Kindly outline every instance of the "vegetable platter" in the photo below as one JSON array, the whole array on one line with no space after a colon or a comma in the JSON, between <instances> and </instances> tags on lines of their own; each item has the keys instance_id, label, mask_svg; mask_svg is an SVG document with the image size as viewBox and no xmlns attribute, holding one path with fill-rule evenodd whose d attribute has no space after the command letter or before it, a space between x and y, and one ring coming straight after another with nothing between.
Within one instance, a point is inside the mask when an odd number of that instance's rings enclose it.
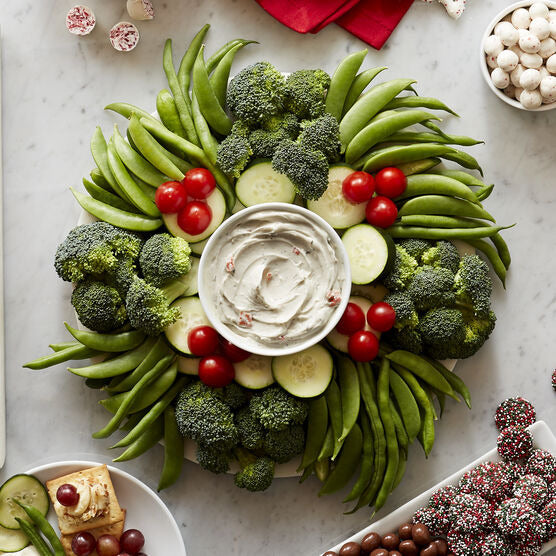
<instances>
[{"instance_id":1,"label":"vegetable platter","mask_svg":"<svg viewBox=\"0 0 556 556\"><path fill-rule=\"evenodd\" d=\"M463 148L481 143L467 136L446 134L439 126L441 116L456 117L455 112L440 100L419 95L413 79L395 78L374 84L386 67L362 69L366 50L346 56L331 77L322 69L302 69L284 75L269 62L259 62L230 74L235 56L254 41L235 39L208 56L205 44L208 24L192 39L180 63L175 66L171 39L165 42L162 65L169 85L156 98L157 115L126 102L114 102L105 107L125 118L107 139L98 127L90 143L95 166L83 181L85 192L70 188L88 219L69 233L56 252L55 269L61 278L73 284L72 302L81 327L66 325L71 338L51 345L52 352L25 365L32 370L93 358L93 363L68 368L103 396L100 403L112 416L94 438L120 437L113 447L125 449L114 461L125 461L140 455L164 439L165 455L159 489L175 483L182 469L184 443L195 444L198 464L215 474L235 470L235 485L254 492L267 489L275 475L289 474L294 464L303 481L314 474L322 483L320 496L346 488L347 509L380 508L404 476L410 444L418 439L428 457L434 445L436 423L449 399L472 405L465 383L441 361L470 357L484 345L497 320L490 304L493 271L503 285L511 260L501 227L483 205L495 186L484 183L479 162ZM292 346L301 336L309 338L334 318L337 325L326 337L300 352L261 356L261 346ZM273 218L253 223L240 214L254 215L268 202L277 207ZM220 225L236 212L238 224L227 242L217 238ZM334 236L318 235L316 225L300 233L306 215L323 222ZM279 203L295 203L300 225L290 226ZM210 301L198 297L198 281L213 282ZM221 337L203 310L208 302L214 303ZM339 293L348 275L352 284L349 299ZM213 264L213 275L198 275L199 266ZM338 261L346 254L350 271L342 271ZM246 340L231 343L228 328ZM331 243L338 243L341 253L331 252ZM310 259L316 248L324 255ZM331 286L319 292L325 279Z\"/></svg>"}]
</instances>

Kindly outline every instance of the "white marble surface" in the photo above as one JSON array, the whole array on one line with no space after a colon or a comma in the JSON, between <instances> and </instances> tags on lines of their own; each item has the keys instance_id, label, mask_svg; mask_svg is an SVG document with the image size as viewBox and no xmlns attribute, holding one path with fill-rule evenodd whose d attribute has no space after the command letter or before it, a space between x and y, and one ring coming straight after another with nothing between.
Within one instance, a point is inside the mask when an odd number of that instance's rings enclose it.
<instances>
[{"instance_id":1,"label":"white marble surface","mask_svg":"<svg viewBox=\"0 0 556 556\"><path fill-rule=\"evenodd\" d=\"M55 248L76 221L79 210L69 191L93 167L87 143L95 125L100 124L108 133L116 117L101 110L109 101L126 100L151 109L158 89L166 86L160 62L164 38L173 37L178 53L202 23L211 22L209 49L235 36L254 38L262 44L250 46L237 58L238 65L267 58L284 71L302 67L323 67L331 71L346 53L362 48L362 43L333 24L316 36L298 36L271 19L252 0L222 1L153 0L158 13L154 21L138 23L143 38L134 53L116 54L107 42L106 33L113 23L125 18L124 0L87 0L99 19L93 35L80 40L65 31L64 18L71 1L2 0L0 16L4 46L4 135L7 383L8 407L8 457L0 480L46 460L87 457L106 461L111 440L95 441L89 435L106 421L106 415L97 404L99 393L85 388L81 379L65 372L62 366L41 373L23 370L20 364L45 352L49 342L65 340L62 320L74 318L69 303L70 288L56 277L52 264ZM520 393L535 403L540 416L556 429L555 394L550 387L550 374L556 363L556 270L554 220L556 205L556 111L536 115L515 110L495 98L481 79L478 64L478 41L488 21L508 3L504 0L474 0L458 22L449 19L441 6L416 2L382 52L370 51L367 64L389 64L391 76L415 76L421 94L438 96L463 115L460 121L449 121L450 129L486 139L486 145L474 148L489 181L498 184L487 206L502 223L520 223L506 234L514 255L506 292L496 286L495 305L499 321L491 340L477 356L457 366L457 370L470 386L474 400L473 412L452 402L437 429L437 444L428 462L417 447L412 453L407 477L380 514L384 514L493 447L496 435L491 416L499 400ZM318 549L365 524L369 516L364 511L344 517L340 495L319 499L316 479L298 486L296 479L278 479L269 491L255 495L234 488L230 476L213 476L187 462L180 483L162 495L180 524L189 555L318 554ZM154 449L146 456L121 466L154 487L162 461L162 449Z\"/></svg>"}]
</instances>

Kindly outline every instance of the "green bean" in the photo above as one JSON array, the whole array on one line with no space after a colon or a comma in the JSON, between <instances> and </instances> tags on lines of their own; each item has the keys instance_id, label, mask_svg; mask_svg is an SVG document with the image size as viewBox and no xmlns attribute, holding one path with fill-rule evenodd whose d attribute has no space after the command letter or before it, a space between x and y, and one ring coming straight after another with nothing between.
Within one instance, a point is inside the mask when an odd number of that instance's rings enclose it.
<instances>
[{"instance_id":1,"label":"green bean","mask_svg":"<svg viewBox=\"0 0 556 556\"><path fill-rule=\"evenodd\" d=\"M186 134L181 122L175 103L174 99L170 92L166 89L162 89L158 94L156 100L156 108L160 119L165 126L172 131L183 138L185 138Z\"/></svg>"},{"instance_id":2,"label":"green bean","mask_svg":"<svg viewBox=\"0 0 556 556\"><path fill-rule=\"evenodd\" d=\"M117 103L112 103L105 106L104 109L113 111L121 115L127 119L130 119L133 114L136 114L139 118L143 117L148 118L152 120L156 120L150 113L134 105L128 103L122 102L115 102Z\"/></svg>"},{"instance_id":3,"label":"green bean","mask_svg":"<svg viewBox=\"0 0 556 556\"><path fill-rule=\"evenodd\" d=\"M182 92L185 97L189 98L189 93L192 68L199 50L207 33L210 28L210 24L205 24L194 37L188 47L181 61L177 74L177 79Z\"/></svg>"},{"instance_id":4,"label":"green bean","mask_svg":"<svg viewBox=\"0 0 556 556\"><path fill-rule=\"evenodd\" d=\"M207 69L204 60L204 44L200 49L193 67L193 90L197 98L202 113L209 124L216 132L222 135L226 135L231 131L232 122L220 104L210 83Z\"/></svg>"},{"instance_id":5,"label":"green bean","mask_svg":"<svg viewBox=\"0 0 556 556\"><path fill-rule=\"evenodd\" d=\"M334 435L333 430L331 425L329 425L317 458L317 462L320 462L324 460L328 461L332 455L334 450Z\"/></svg>"},{"instance_id":6,"label":"green bean","mask_svg":"<svg viewBox=\"0 0 556 556\"><path fill-rule=\"evenodd\" d=\"M372 152L352 165L357 168L362 167L364 171L372 172L387 166L397 166L398 164L405 163L430 157L435 157L439 156L444 158L446 154L455 150L447 145L431 144L424 143L411 145L393 146Z\"/></svg>"},{"instance_id":7,"label":"green bean","mask_svg":"<svg viewBox=\"0 0 556 556\"><path fill-rule=\"evenodd\" d=\"M193 91L192 98L192 113L197 133L204 151L206 155L212 164L216 165L218 142L213 136L209 126L202 113L195 93Z\"/></svg>"},{"instance_id":8,"label":"green bean","mask_svg":"<svg viewBox=\"0 0 556 556\"><path fill-rule=\"evenodd\" d=\"M37 509L35 507L23 504L15 498L13 499L24 511L50 543L54 551L54 556L65 556L65 551L55 531L43 514Z\"/></svg>"},{"instance_id":9,"label":"green bean","mask_svg":"<svg viewBox=\"0 0 556 556\"><path fill-rule=\"evenodd\" d=\"M362 72L355 77L346 96L342 112L342 116L345 115L357 100L365 89L378 74L387 69L385 66L368 69Z\"/></svg>"},{"instance_id":10,"label":"green bean","mask_svg":"<svg viewBox=\"0 0 556 556\"><path fill-rule=\"evenodd\" d=\"M443 239L452 240L460 239L469 243L476 238L488 237L501 230L506 229L506 227L481 227L472 229L468 228L437 228L423 228L407 226L393 226L387 229L387 233L394 238L436 239Z\"/></svg>"},{"instance_id":11,"label":"green bean","mask_svg":"<svg viewBox=\"0 0 556 556\"><path fill-rule=\"evenodd\" d=\"M315 474L320 481L324 483L329 475L330 471L330 463L329 459L324 459L316 462L314 468Z\"/></svg>"},{"instance_id":12,"label":"green bean","mask_svg":"<svg viewBox=\"0 0 556 556\"><path fill-rule=\"evenodd\" d=\"M99 352L81 344L77 344L39 358L23 365L23 367L35 370L41 370L66 361L75 360L87 359L99 354Z\"/></svg>"},{"instance_id":13,"label":"green bean","mask_svg":"<svg viewBox=\"0 0 556 556\"><path fill-rule=\"evenodd\" d=\"M466 200L439 195L424 195L408 201L402 206L398 214L402 216L416 214L429 214L450 215L483 219L495 222L495 218L485 210L479 206Z\"/></svg>"},{"instance_id":14,"label":"green bean","mask_svg":"<svg viewBox=\"0 0 556 556\"><path fill-rule=\"evenodd\" d=\"M226 103L226 97L229 77L233 61L237 53L244 45L240 43L231 48L223 57L216 67L213 74L209 77L210 84L219 103L222 108L225 109Z\"/></svg>"},{"instance_id":15,"label":"green bean","mask_svg":"<svg viewBox=\"0 0 556 556\"><path fill-rule=\"evenodd\" d=\"M101 130L100 126L97 126L91 139L90 149L94 160L103 177L110 186L112 190L125 200L128 200L125 194L119 186L110 169L108 161L108 150L106 141Z\"/></svg>"},{"instance_id":16,"label":"green bean","mask_svg":"<svg viewBox=\"0 0 556 556\"><path fill-rule=\"evenodd\" d=\"M40 556L55 556L53 551L49 547L40 535L35 527L26 521L18 517L15 518L19 525L21 530L26 534L28 538L36 549Z\"/></svg>"},{"instance_id":17,"label":"green bean","mask_svg":"<svg viewBox=\"0 0 556 556\"><path fill-rule=\"evenodd\" d=\"M249 44L259 44L258 41L242 39L233 39L224 45L217 51L211 55L208 59L206 63L207 71L210 74L216 67L227 53L230 50L239 44L243 46L247 46Z\"/></svg>"},{"instance_id":18,"label":"green bean","mask_svg":"<svg viewBox=\"0 0 556 556\"><path fill-rule=\"evenodd\" d=\"M499 278L505 289L505 283L507 271L505 266L495 248L483 240L477 239L467 239L464 241L476 249L483 252L491 264L495 273Z\"/></svg>"},{"instance_id":19,"label":"green bean","mask_svg":"<svg viewBox=\"0 0 556 556\"><path fill-rule=\"evenodd\" d=\"M141 436L130 445L127 448L121 455L112 461L116 462L128 461L141 455L157 444L163 437L164 433L164 421L162 417L159 417L152 425L151 427L144 432L142 436Z\"/></svg>"},{"instance_id":20,"label":"green bean","mask_svg":"<svg viewBox=\"0 0 556 556\"><path fill-rule=\"evenodd\" d=\"M60 351L69 347L79 346L81 344L78 342L60 342L62 343L57 343L49 344L49 346L54 352Z\"/></svg>"},{"instance_id":21,"label":"green bean","mask_svg":"<svg viewBox=\"0 0 556 556\"><path fill-rule=\"evenodd\" d=\"M451 135L445 134L441 136L434 133L406 131L401 131L391 135L387 139L388 142L394 142L399 143L403 142L412 143L436 143L449 145L472 146L485 142L476 140L470 137L458 135Z\"/></svg>"},{"instance_id":22,"label":"green bean","mask_svg":"<svg viewBox=\"0 0 556 556\"><path fill-rule=\"evenodd\" d=\"M342 428L341 435L338 441L343 442L346 438L357 421L360 408L360 387L356 368L352 360L346 357L340 357L338 367L338 374L341 397L342 419Z\"/></svg>"},{"instance_id":23,"label":"green bean","mask_svg":"<svg viewBox=\"0 0 556 556\"><path fill-rule=\"evenodd\" d=\"M424 159L406 163L398 164L398 169L402 171L406 176L408 176L425 172L433 168L440 163L440 159L436 158L426 158Z\"/></svg>"},{"instance_id":24,"label":"green bean","mask_svg":"<svg viewBox=\"0 0 556 556\"><path fill-rule=\"evenodd\" d=\"M76 340L82 344L92 349L103 352L121 352L130 350L139 346L145 339L145 335L143 332L136 330L118 333L99 333L83 330L79 330L72 327L66 322L64 322L65 327Z\"/></svg>"},{"instance_id":25,"label":"green bean","mask_svg":"<svg viewBox=\"0 0 556 556\"><path fill-rule=\"evenodd\" d=\"M99 219L107 222L117 227L135 231L153 231L162 226L162 220L139 215L118 209L87 196L76 191L70 187L70 189L79 204L83 209Z\"/></svg>"},{"instance_id":26,"label":"green bean","mask_svg":"<svg viewBox=\"0 0 556 556\"><path fill-rule=\"evenodd\" d=\"M467 186L456 180L445 176L434 174L419 174L407 177L407 185L406 189L396 200L406 199L406 198L430 194L447 195L462 198L474 203L477 202L474 192Z\"/></svg>"},{"instance_id":27,"label":"green bean","mask_svg":"<svg viewBox=\"0 0 556 556\"><path fill-rule=\"evenodd\" d=\"M506 269L509 269L511 262L511 257L507 243L505 241L499 233L495 234L490 239L495 246L497 250L498 254L504 265Z\"/></svg>"},{"instance_id":28,"label":"green bean","mask_svg":"<svg viewBox=\"0 0 556 556\"><path fill-rule=\"evenodd\" d=\"M343 488L348 482L353 475L359 463L361 457L363 440L361 430L358 424L356 423L347 437L343 446L336 464L318 493L321 496L335 492Z\"/></svg>"},{"instance_id":29,"label":"green bean","mask_svg":"<svg viewBox=\"0 0 556 556\"><path fill-rule=\"evenodd\" d=\"M390 397L390 410L396 433L396 437L398 441L398 445L399 449L405 453L407 453L409 444L409 437L406 430L402 419L392 399Z\"/></svg>"},{"instance_id":30,"label":"green bean","mask_svg":"<svg viewBox=\"0 0 556 556\"><path fill-rule=\"evenodd\" d=\"M491 184L477 191L477 199L482 202L490 196L494 188L494 184Z\"/></svg>"},{"instance_id":31,"label":"green bean","mask_svg":"<svg viewBox=\"0 0 556 556\"><path fill-rule=\"evenodd\" d=\"M452 371L448 370L443 364L436 360L428 357L426 358L446 379L451 385L454 390L461 395L469 409L471 409L471 395L467 387L462 379Z\"/></svg>"},{"instance_id":32,"label":"green bean","mask_svg":"<svg viewBox=\"0 0 556 556\"><path fill-rule=\"evenodd\" d=\"M320 396L309 401L309 411L307 423L307 428L305 446L302 460L297 470L299 472L307 468L317 460L327 432L328 424L328 409L325 396Z\"/></svg>"},{"instance_id":33,"label":"green bean","mask_svg":"<svg viewBox=\"0 0 556 556\"><path fill-rule=\"evenodd\" d=\"M341 448L343 443L340 439L343 430L342 415L342 402L340 389L336 381L332 379L325 393L329 412L329 416L333 431L334 437L334 450L331 459L335 460Z\"/></svg>"},{"instance_id":34,"label":"green bean","mask_svg":"<svg viewBox=\"0 0 556 556\"><path fill-rule=\"evenodd\" d=\"M76 375L88 378L97 378L102 379L120 375L135 369L149 352L154 344L155 338L147 338L142 344L130 351L121 354L111 359L80 368L69 368L68 370Z\"/></svg>"},{"instance_id":35,"label":"green bean","mask_svg":"<svg viewBox=\"0 0 556 556\"><path fill-rule=\"evenodd\" d=\"M384 140L393 141L391 137L395 132L420 122L430 119L439 119L439 118L427 112L418 110L407 110L394 113L386 117L373 121L365 126L348 144L345 153L345 159L348 164L354 163L356 161L377 144Z\"/></svg>"},{"instance_id":36,"label":"green bean","mask_svg":"<svg viewBox=\"0 0 556 556\"><path fill-rule=\"evenodd\" d=\"M398 466L392 487L392 492L398 487L402 480L404 476L406 468L407 460L407 455L400 449L400 453Z\"/></svg>"},{"instance_id":37,"label":"green bean","mask_svg":"<svg viewBox=\"0 0 556 556\"><path fill-rule=\"evenodd\" d=\"M184 458L184 439L179 430L176 421L174 408L170 405L164 410L164 462L157 490L160 491L174 484L178 479L182 471Z\"/></svg>"},{"instance_id":38,"label":"green bean","mask_svg":"<svg viewBox=\"0 0 556 556\"><path fill-rule=\"evenodd\" d=\"M373 436L368 418L364 410L361 414L361 428L363 436L363 440L361 462L359 475L350 492L342 502L345 503L355 500L360 496L369 484L371 480L373 469L374 447Z\"/></svg>"},{"instance_id":39,"label":"green bean","mask_svg":"<svg viewBox=\"0 0 556 556\"><path fill-rule=\"evenodd\" d=\"M409 438L409 443L414 441L421 427L419 408L410 388L396 372L393 368L390 371L390 386L400 410L402 419Z\"/></svg>"},{"instance_id":40,"label":"green bean","mask_svg":"<svg viewBox=\"0 0 556 556\"><path fill-rule=\"evenodd\" d=\"M449 113L459 118L458 114L436 98L415 96L407 96L405 97L400 97L392 99L383 109L386 110L401 108L414 108L419 107L437 110L441 110Z\"/></svg>"},{"instance_id":41,"label":"green bean","mask_svg":"<svg viewBox=\"0 0 556 556\"><path fill-rule=\"evenodd\" d=\"M114 191L110 185L106 180L99 169L96 167L91 170L90 175L91 179L95 185L107 191Z\"/></svg>"},{"instance_id":42,"label":"green bean","mask_svg":"<svg viewBox=\"0 0 556 556\"><path fill-rule=\"evenodd\" d=\"M93 199L127 212L137 212L137 208L125 200L109 191L98 186L85 178L81 179L86 190Z\"/></svg>"},{"instance_id":43,"label":"green bean","mask_svg":"<svg viewBox=\"0 0 556 556\"><path fill-rule=\"evenodd\" d=\"M171 39L167 39L164 46L163 55L163 67L171 91L174 98L175 104L184 130L188 140L197 145L199 145L190 111L190 108L178 80L173 62L172 45Z\"/></svg>"},{"instance_id":44,"label":"green bean","mask_svg":"<svg viewBox=\"0 0 556 556\"><path fill-rule=\"evenodd\" d=\"M129 410L142 391L157 379L167 368L173 357L172 355L168 355L153 366L133 387L129 392L126 392L126 396L116 412L106 425L102 429L92 434L93 438L106 438L116 431L121 423L128 413Z\"/></svg>"},{"instance_id":45,"label":"green bean","mask_svg":"<svg viewBox=\"0 0 556 556\"><path fill-rule=\"evenodd\" d=\"M325 101L325 111L333 116L339 121L342 119L342 113L345 101L349 91L354 82L358 71L362 63L368 52L365 48L364 50L350 54L341 61L333 75L328 90Z\"/></svg>"}]
</instances>

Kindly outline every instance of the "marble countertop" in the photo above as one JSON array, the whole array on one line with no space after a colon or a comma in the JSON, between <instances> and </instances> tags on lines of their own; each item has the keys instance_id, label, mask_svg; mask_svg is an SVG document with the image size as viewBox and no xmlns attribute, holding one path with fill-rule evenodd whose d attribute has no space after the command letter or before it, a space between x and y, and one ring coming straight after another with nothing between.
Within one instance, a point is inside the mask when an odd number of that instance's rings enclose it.
<instances>
[{"instance_id":1,"label":"marble countertop","mask_svg":"<svg viewBox=\"0 0 556 556\"><path fill-rule=\"evenodd\" d=\"M101 110L109 101L125 100L152 110L157 92L166 85L161 65L164 38L172 37L178 53L202 24L210 21L209 49L239 35L260 41L239 54L238 65L267 58L284 71L305 67L322 67L331 71L345 54L362 48L364 44L333 24L317 35L302 36L284 28L251 1L155 0L156 20L138 23L142 37L136 50L128 54L115 53L106 40L108 28L126 16L124 1L88 0L98 17L97 27L91 36L79 39L66 32L63 22L71 1L4 1L0 17L4 49L4 178L8 442L6 467L0 472L0 480L45 461L84 458L108 461L110 440L93 440L90 433L104 425L107 414L96 405L100 393L85 388L81 379L65 372L62 366L43 372L24 371L20 364L46 352L49 342L66 340L63 320L73 320L69 286L58 279L51 264L56 246L75 223L80 210L69 192L93 166L88 145L93 128L99 123L108 134L117 117ZM441 6L416 2L381 53L371 49L366 64L389 65L389 76L416 77L421 94L440 97L462 115L461 120L450 119L447 128L487 140L473 151L484 166L486 180L497 185L486 205L503 224L520 223L506 234L514 256L506 291L496 284L494 302L499 321L492 338L477 356L456 366L473 393L473 411L451 402L437 428L437 445L427 462L418 446L412 451L406 477L379 515L385 514L493 447L497 436L491 417L497 404L507 396L524 395L536 405L540 417L556 430L556 395L550 387L550 375L556 364L556 269L554 219L556 207L556 111L530 114L511 108L494 97L481 78L478 62L478 41L491 18L507 4L507 0L473 0L459 22L449 19ZM179 483L161 495L180 524L188 555L318 554L318 550L367 524L366 511L344 517L340 494L319 499L316 479L299 486L296 479L279 479L266 493L252 494L235 488L230 476L213 476L187 461ZM162 460L162 449L120 466L155 488Z\"/></svg>"}]
</instances>

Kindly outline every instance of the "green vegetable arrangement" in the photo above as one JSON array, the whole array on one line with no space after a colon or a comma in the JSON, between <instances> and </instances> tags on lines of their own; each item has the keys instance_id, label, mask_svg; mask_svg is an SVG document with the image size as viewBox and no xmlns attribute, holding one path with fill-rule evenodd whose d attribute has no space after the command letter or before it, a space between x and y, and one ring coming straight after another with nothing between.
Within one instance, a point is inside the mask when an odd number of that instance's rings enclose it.
<instances>
[{"instance_id":1,"label":"green vegetable arrangement","mask_svg":"<svg viewBox=\"0 0 556 556\"><path fill-rule=\"evenodd\" d=\"M276 466L298 458L302 482L314 473L322 483L321 496L349 487L344 502L354 504L352 512L367 505L379 509L404 476L410 444L418 439L428 457L434 445L436 420L442 415L447 397L471 405L470 394L462 380L439 360L472 356L483 345L494 328L495 316L490 307L492 283L487 262L475 254L463 254L452 241L460 240L484 254L503 284L511 259L494 217L482 206L494 188L466 170L444 168L441 159L483 173L475 158L454 146L474 146L479 140L443 133L430 109L458 116L439 100L417 95L412 79L395 79L371 86L384 67L359 71L367 51L350 54L330 76L321 69L301 69L285 76L266 60L245 67L229 79L235 55L253 41L234 39L206 58L204 42L208 24L193 39L176 71L170 39L164 44L163 67L169 85L156 98L157 117L129 103L115 102L106 107L129 120L125 135L116 127L108 141L97 127L90 143L95 166L83 183L87 194L71 189L80 206L99 221L72 229L56 252L55 269L61 278L75 285L71 302L85 331L66 325L74 341L51 344L52 352L24 366L40 370L64 362L95 358L91 364L68 369L108 396L99 402L112 416L94 438L106 438L121 430L125 435L113 447L124 449L115 462L137 457L164 439L165 458L158 488L166 488L178 480L182 467L185 438L196 442L198 464L216 474L236 468L235 485L255 492L271 486ZM319 214L341 234L352 268L352 302L366 310L383 298L396 310L395 328L381 335L378 355L372 362L357 362L349 355L348 338L335 330L320 344L294 355L269 358L255 355L235 364L235 381L222 388L210 388L196 377L198 362L187 349L187 332L200 324L209 324L196 294L198 259L209 236L227 216L247 206L270 201L296 202ZM221 201L205 234L188 236L159 211L154 201L158 186L170 180L179 180L193 167L204 167L213 174ZM407 176L407 188L394 200L399 214L393 225L380 231L365 223L365 206L350 203L342 193L342 181L356 170L372 172L394 165ZM367 254L380 252L382 259L376 268L366 267ZM302 377L297 385L290 383L296 372Z\"/></svg>"}]
</instances>

